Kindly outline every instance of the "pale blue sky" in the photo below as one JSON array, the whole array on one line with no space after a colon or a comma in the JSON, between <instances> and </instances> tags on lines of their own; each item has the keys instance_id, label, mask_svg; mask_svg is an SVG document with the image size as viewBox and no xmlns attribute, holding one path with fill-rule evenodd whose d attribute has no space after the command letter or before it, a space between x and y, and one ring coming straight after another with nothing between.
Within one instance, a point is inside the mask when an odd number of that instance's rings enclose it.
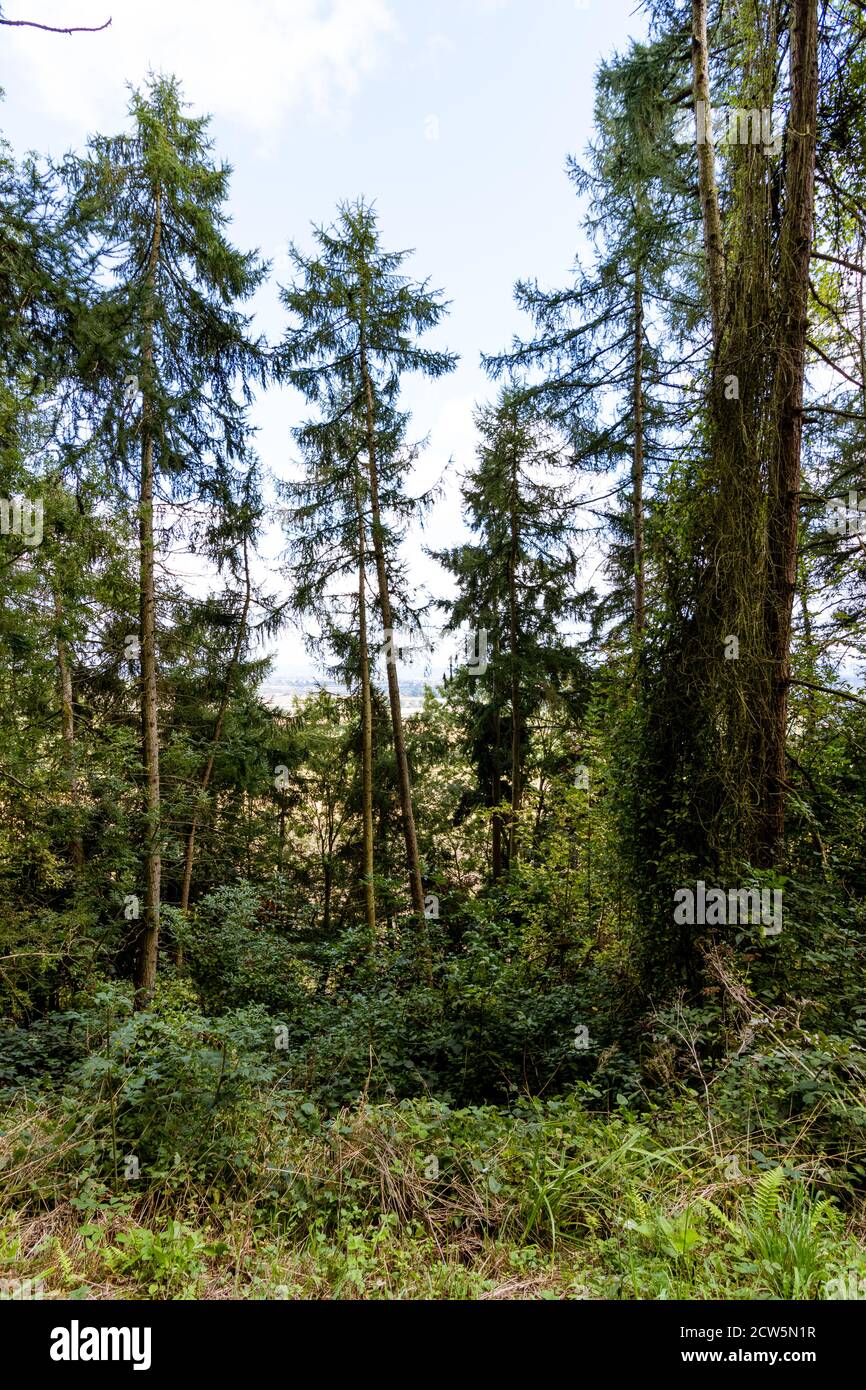
<instances>
[{"instance_id":1,"label":"pale blue sky","mask_svg":"<svg viewBox=\"0 0 866 1390\"><path fill-rule=\"evenodd\" d=\"M645 31L634 0L349 0L178 0L10 0L6 14L56 24L98 24L111 14L113 26L103 34L68 37L27 30L0 30L0 83L6 91L0 123L18 153L30 147L56 155L83 145L89 131L123 128L127 82L139 82L149 67L177 73L195 110L210 111L217 152L234 166L231 203L234 240L275 260L273 280L286 277L285 240L307 241L310 221L330 221L338 201L362 195L376 202L386 245L417 248L410 270L444 290L452 308L437 339L462 356L457 372L436 383L408 383L404 402L413 410L415 436L431 435L418 484L440 475L452 456L455 474L423 537L430 545L454 544L460 533L456 473L473 459L472 405L492 392L479 364L479 352L503 348L524 325L511 297L515 278L530 276L561 285L579 248L578 204L562 168L568 152L581 153L591 134L594 73L600 59ZM260 454L275 474L286 474L294 454L289 432L304 410L289 391L272 393L256 407ZM298 639L289 633L279 642L278 677L312 669ZM273 283L256 301L260 328L276 337L283 323ZM445 582L412 537L410 551L418 578L441 593ZM264 551L274 557L278 538L270 535Z\"/></svg>"}]
</instances>

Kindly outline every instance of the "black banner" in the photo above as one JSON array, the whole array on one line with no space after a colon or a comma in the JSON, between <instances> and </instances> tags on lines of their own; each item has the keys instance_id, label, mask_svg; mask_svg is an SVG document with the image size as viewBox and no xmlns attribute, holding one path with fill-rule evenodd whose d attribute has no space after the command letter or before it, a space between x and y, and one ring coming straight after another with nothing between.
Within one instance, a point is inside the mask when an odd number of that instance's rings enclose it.
<instances>
[{"instance_id":1,"label":"black banner","mask_svg":"<svg viewBox=\"0 0 866 1390\"><path fill-rule=\"evenodd\" d=\"M536 1350L545 1365L558 1349L576 1365L649 1374L679 1368L699 1380L708 1367L760 1367L771 1376L792 1366L808 1368L826 1381L827 1374L857 1363L863 1332L862 1305L856 1301L695 1303L571 1301L522 1303L514 1323L515 1305L496 1300L469 1313L465 1304L389 1302L70 1302L31 1300L0 1303L0 1329L6 1345L20 1349L22 1367L47 1377L49 1383L172 1373L195 1372L266 1374L269 1364L286 1366L286 1348L293 1343L308 1376L310 1359L321 1358L331 1375L342 1366L357 1372L362 1362L379 1366L386 1349L399 1356L394 1344L372 1341L411 1328L413 1336L434 1334L440 1351L450 1330L457 1337L448 1360L458 1357L462 1371L475 1363L484 1368L512 1346L518 1325L543 1338ZM327 1333L327 1341L314 1340L318 1328Z\"/></svg>"}]
</instances>

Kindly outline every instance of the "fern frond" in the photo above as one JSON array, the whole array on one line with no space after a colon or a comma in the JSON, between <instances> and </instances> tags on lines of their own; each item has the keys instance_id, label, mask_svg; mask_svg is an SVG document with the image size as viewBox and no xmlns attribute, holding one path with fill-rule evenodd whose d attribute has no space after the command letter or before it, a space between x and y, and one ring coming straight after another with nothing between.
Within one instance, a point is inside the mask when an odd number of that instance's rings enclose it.
<instances>
[{"instance_id":1,"label":"fern frond","mask_svg":"<svg viewBox=\"0 0 866 1390\"><path fill-rule=\"evenodd\" d=\"M770 1225L777 1214L780 1195L785 1181L784 1169L781 1165L763 1174L756 1184L752 1197L752 1207L753 1219L765 1226Z\"/></svg>"},{"instance_id":2,"label":"fern frond","mask_svg":"<svg viewBox=\"0 0 866 1390\"><path fill-rule=\"evenodd\" d=\"M741 1239L743 1234L742 1229L734 1222L717 1206L710 1199L700 1196L696 1199L705 1206L730 1233Z\"/></svg>"}]
</instances>

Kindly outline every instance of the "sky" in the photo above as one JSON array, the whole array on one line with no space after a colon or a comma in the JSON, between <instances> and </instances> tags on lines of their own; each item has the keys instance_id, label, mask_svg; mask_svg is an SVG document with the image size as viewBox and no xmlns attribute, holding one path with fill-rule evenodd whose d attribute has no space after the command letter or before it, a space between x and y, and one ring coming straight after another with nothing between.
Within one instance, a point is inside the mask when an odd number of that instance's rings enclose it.
<instances>
[{"instance_id":1,"label":"sky","mask_svg":"<svg viewBox=\"0 0 866 1390\"><path fill-rule=\"evenodd\" d=\"M474 459L473 407L496 393L480 364L479 353L498 351L529 326L513 302L514 280L532 277L552 287L565 284L576 255L586 250L579 228L579 203L563 170L568 153L581 154L590 138L597 63L645 32L635 0L242 0L10 0L3 14L59 26L111 24L105 32L64 36L31 29L0 29L0 125L18 155L31 148L56 157L83 146L92 132L115 133L125 128L129 90L152 70L176 74L195 114L211 113L216 156L233 165L230 237L242 249L258 248L273 264L271 280L255 299L256 329L277 340L285 327L275 283L289 278L286 243L310 247L310 223L329 224L340 201L362 196L375 203L386 248L414 248L406 270L442 289L450 304L449 316L425 341L460 354L458 369L440 381L408 380L402 403L412 412L411 438L430 438L408 487L415 493L444 478L444 495L423 529L405 544L414 579L439 596L449 593L448 580L422 548L455 545L465 534L460 515L459 475ZM258 453L272 475L290 477L297 454L290 431L309 411L289 388L269 391L254 408ZM274 682L317 673L298 633L287 631L274 645ZM276 573L282 541L275 525L265 535L260 573L270 590L286 590Z\"/></svg>"}]
</instances>

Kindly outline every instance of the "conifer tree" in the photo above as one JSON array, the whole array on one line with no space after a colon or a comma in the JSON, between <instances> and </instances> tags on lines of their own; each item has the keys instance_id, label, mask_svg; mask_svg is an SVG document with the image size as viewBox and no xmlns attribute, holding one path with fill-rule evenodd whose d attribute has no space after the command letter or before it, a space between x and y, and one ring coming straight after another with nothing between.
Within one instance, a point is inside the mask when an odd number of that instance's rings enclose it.
<instances>
[{"instance_id":1,"label":"conifer tree","mask_svg":"<svg viewBox=\"0 0 866 1390\"><path fill-rule=\"evenodd\" d=\"M577 470L620 475L625 464L629 475L613 487L613 499L624 499L626 509L601 509L619 542L609 565L615 588L599 603L598 618L630 616L633 651L640 647L647 621L646 503L648 484L668 462L667 440L687 416L667 385L674 365L661 343L675 344L680 326L699 305L685 286L690 235L683 225L684 181L670 154L671 107L664 90L670 64L665 43L654 45L634 44L626 56L601 65L597 80L596 133L585 166L570 156L566 165L577 194L588 201L582 222L595 250L590 264L576 263L573 282L562 290L545 290L534 281L519 281L514 294L518 305L532 316L536 332L532 339L516 339L510 352L483 357L490 374L518 371L528 375L527 392L569 441ZM590 494L586 506L596 509Z\"/></svg>"},{"instance_id":2,"label":"conifer tree","mask_svg":"<svg viewBox=\"0 0 866 1390\"><path fill-rule=\"evenodd\" d=\"M132 481L139 516L140 658L140 699L146 799L144 921L135 979L140 1001L153 990L157 966L161 887L160 751L157 631L157 556L160 542L155 516L159 501L194 501L217 508L231 506L247 465L249 382L266 368L263 346L249 337L249 321L237 306L254 293L266 271L256 254L237 251L224 235L230 168L214 162L206 119L188 116L175 79L155 76L130 101L131 132L111 137L95 136L84 159L71 161L68 172L76 192L75 215L79 230L98 245L102 261L114 277L99 306L115 327L94 349L90 372L102 385L107 404L97 429L120 462L122 484Z\"/></svg>"},{"instance_id":3,"label":"conifer tree","mask_svg":"<svg viewBox=\"0 0 866 1390\"><path fill-rule=\"evenodd\" d=\"M465 623L488 632L488 671L478 674L464 673L474 731L470 741L482 782L488 786L492 820L492 873L497 878L505 862L515 863L520 853L519 829L526 753L532 717L547 699L555 699L579 671L579 658L563 639L561 627L578 613L579 601L574 588L576 561L570 517L571 507L568 484L554 475L563 458L549 427L520 387L503 387L497 402L475 412L481 440L477 465L464 479L463 496L473 541L437 556L458 581L460 592L450 611L449 625L454 629ZM502 819L499 808L504 773L510 786L507 851L501 843Z\"/></svg>"},{"instance_id":4,"label":"conifer tree","mask_svg":"<svg viewBox=\"0 0 866 1390\"><path fill-rule=\"evenodd\" d=\"M262 504L256 467L253 461L243 482L237 505L219 508L218 534L209 535L210 547L221 563L223 556L238 589L226 596L224 607L214 604L216 620L232 629L229 653L224 671L205 762L199 778L196 803L193 808L187 835L179 906L183 912L188 909L194 868L196 838L201 807L206 801L237 676L243 665L243 657L249 646L252 606L256 592L251 570L253 548L262 513ZM276 624L274 616L263 623L272 632Z\"/></svg>"},{"instance_id":5,"label":"conifer tree","mask_svg":"<svg viewBox=\"0 0 866 1390\"><path fill-rule=\"evenodd\" d=\"M283 485L282 494L293 504L286 519L291 541L292 608L300 617L313 619L316 631L307 640L320 657L323 645L335 654L337 675L358 688L361 718L362 821L363 833L363 883L366 925L371 945L376 933L376 906L374 876L372 671L368 582L369 510L362 459L366 438L359 403L347 393L331 403L322 422L310 420L295 431L307 467L302 481Z\"/></svg>"},{"instance_id":6,"label":"conifer tree","mask_svg":"<svg viewBox=\"0 0 866 1390\"><path fill-rule=\"evenodd\" d=\"M392 598L393 581L388 552L386 507L382 491L382 426L389 427L404 372L419 372L435 378L452 369L457 359L450 353L422 348L416 338L439 324L446 307L439 294L400 273L408 251L388 252L382 247L374 210L362 201L341 206L336 224L331 229L315 228L317 252L309 257L293 246L290 252L298 279L281 294L292 319L283 348L283 364L289 380L311 401L333 411L336 398L344 392L351 412L359 412L364 434L364 475L370 510L370 536L378 590L378 603L387 645L386 672L412 906L426 942L423 889L397 673L395 643L396 613Z\"/></svg>"}]
</instances>

